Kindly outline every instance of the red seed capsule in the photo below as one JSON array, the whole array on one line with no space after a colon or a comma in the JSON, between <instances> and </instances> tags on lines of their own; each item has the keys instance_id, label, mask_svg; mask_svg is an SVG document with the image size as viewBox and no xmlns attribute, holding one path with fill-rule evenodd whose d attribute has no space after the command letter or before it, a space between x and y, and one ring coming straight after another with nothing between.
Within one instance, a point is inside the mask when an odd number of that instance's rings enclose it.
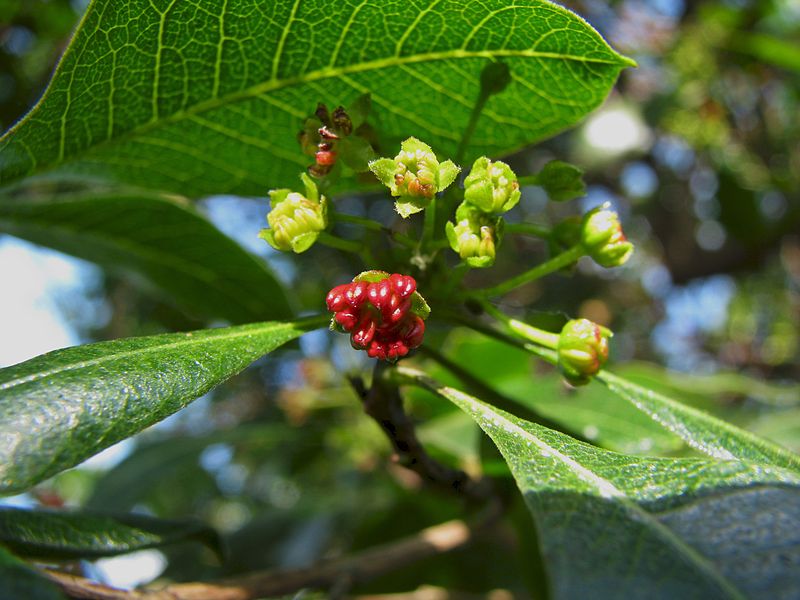
<instances>
[{"instance_id":1,"label":"red seed capsule","mask_svg":"<svg viewBox=\"0 0 800 600\"><path fill-rule=\"evenodd\" d=\"M351 343L354 348L366 350L368 356L384 360L395 360L408 354L410 350L419 346L422 342L425 328L423 320L417 315L411 312L412 303L411 296L416 290L416 282L412 277L399 274L393 274L380 281L368 283L363 281L337 286L328 293L326 303L329 310L334 313L334 321L351 335Z\"/></svg>"}]
</instances>

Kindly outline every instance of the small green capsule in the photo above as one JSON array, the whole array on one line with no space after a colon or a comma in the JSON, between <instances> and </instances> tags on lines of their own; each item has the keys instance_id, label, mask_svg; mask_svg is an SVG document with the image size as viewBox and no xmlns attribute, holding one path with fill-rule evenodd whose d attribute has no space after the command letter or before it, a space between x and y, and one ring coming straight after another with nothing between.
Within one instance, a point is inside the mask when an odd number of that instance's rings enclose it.
<instances>
[{"instance_id":1,"label":"small green capsule","mask_svg":"<svg viewBox=\"0 0 800 600\"><path fill-rule=\"evenodd\" d=\"M608 357L609 347L608 339L613 335L611 331L587 319L569 320L563 328L560 335L558 345L558 365L563 375L568 382L575 386L587 384L606 362Z\"/></svg>"},{"instance_id":2,"label":"small green capsule","mask_svg":"<svg viewBox=\"0 0 800 600\"><path fill-rule=\"evenodd\" d=\"M614 267L623 265L632 255L634 248L633 244L628 241L623 232L617 212L609 210L610 204L606 203L584 215L581 225L581 242L587 253L600 265L606 267Z\"/></svg>"}]
</instances>

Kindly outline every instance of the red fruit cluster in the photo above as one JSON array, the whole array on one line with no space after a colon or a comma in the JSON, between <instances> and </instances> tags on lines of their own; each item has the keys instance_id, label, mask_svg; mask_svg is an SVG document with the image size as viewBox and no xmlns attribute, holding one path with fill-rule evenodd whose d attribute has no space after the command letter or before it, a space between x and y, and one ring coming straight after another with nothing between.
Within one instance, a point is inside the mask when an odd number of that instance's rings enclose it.
<instances>
[{"instance_id":1,"label":"red fruit cluster","mask_svg":"<svg viewBox=\"0 0 800 600\"><path fill-rule=\"evenodd\" d=\"M334 319L343 329L351 334L351 343L354 348L366 350L369 357L385 360L394 360L406 355L410 350L419 346L422 342L425 329L424 321L411 311L412 295L416 289L416 283L413 277L397 274L392 274L382 281L371 283L361 281L337 286L328 293L326 301L328 310L334 313Z\"/></svg>"}]
</instances>

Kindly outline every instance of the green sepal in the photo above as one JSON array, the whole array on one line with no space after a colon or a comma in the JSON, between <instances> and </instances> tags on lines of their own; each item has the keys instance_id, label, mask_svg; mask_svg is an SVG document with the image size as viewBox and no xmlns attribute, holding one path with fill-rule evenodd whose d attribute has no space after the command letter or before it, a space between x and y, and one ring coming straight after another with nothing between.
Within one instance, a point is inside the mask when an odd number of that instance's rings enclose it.
<instances>
[{"instance_id":1,"label":"green sepal","mask_svg":"<svg viewBox=\"0 0 800 600\"><path fill-rule=\"evenodd\" d=\"M377 283L384 280L388 278L390 274L388 272L380 270L368 270L360 273L351 281L356 282Z\"/></svg>"},{"instance_id":2,"label":"green sepal","mask_svg":"<svg viewBox=\"0 0 800 600\"><path fill-rule=\"evenodd\" d=\"M382 158L368 162L368 169L377 177L380 182L390 188L394 185L395 179L394 179L397 168L397 164L394 159L386 158Z\"/></svg>"},{"instance_id":3,"label":"green sepal","mask_svg":"<svg viewBox=\"0 0 800 600\"><path fill-rule=\"evenodd\" d=\"M282 250L275 242L272 230L268 228L264 228L259 231L258 236L259 238L264 240L269 243L270 246L277 250L282 251Z\"/></svg>"},{"instance_id":4,"label":"green sepal","mask_svg":"<svg viewBox=\"0 0 800 600\"><path fill-rule=\"evenodd\" d=\"M401 143L401 150L405 152L412 153L416 153L417 151L421 151L428 154L434 154L432 149L429 145L414 137L409 137Z\"/></svg>"},{"instance_id":5,"label":"green sepal","mask_svg":"<svg viewBox=\"0 0 800 600\"><path fill-rule=\"evenodd\" d=\"M419 292L415 291L411 296L411 312L423 320L427 319L431 312L430 308L423 296Z\"/></svg>"},{"instance_id":6,"label":"green sepal","mask_svg":"<svg viewBox=\"0 0 800 600\"><path fill-rule=\"evenodd\" d=\"M291 249L295 253L299 254L309 249L315 242L319 236L319 232L310 232L295 237L290 241ZM287 250L278 245L274 239L273 230L266 228L259 231L258 237L266 241L275 249L282 252Z\"/></svg>"},{"instance_id":7,"label":"green sepal","mask_svg":"<svg viewBox=\"0 0 800 600\"><path fill-rule=\"evenodd\" d=\"M286 200L286 199L291 192L292 194L292 190L285 188L284 189L270 190L268 194L270 198L270 205L273 210L277 205Z\"/></svg>"},{"instance_id":8,"label":"green sepal","mask_svg":"<svg viewBox=\"0 0 800 600\"><path fill-rule=\"evenodd\" d=\"M412 215L424 211L430 204L430 199L411 196L400 196L395 202L395 208L397 213L403 218L407 218Z\"/></svg>"},{"instance_id":9,"label":"green sepal","mask_svg":"<svg viewBox=\"0 0 800 600\"><path fill-rule=\"evenodd\" d=\"M459 252L458 248L457 235L455 231L455 226L452 221L448 221L445 225L445 229L446 237L452 250L457 253Z\"/></svg>"},{"instance_id":10,"label":"green sepal","mask_svg":"<svg viewBox=\"0 0 800 600\"><path fill-rule=\"evenodd\" d=\"M305 197L309 200L316 202L319 202L319 198L318 189L316 183L309 177L307 173L303 172L300 177L305 189Z\"/></svg>"},{"instance_id":11,"label":"green sepal","mask_svg":"<svg viewBox=\"0 0 800 600\"><path fill-rule=\"evenodd\" d=\"M469 257L463 260L469 267L474 268L486 268L492 266L496 260L494 258L487 256L479 256L477 257Z\"/></svg>"},{"instance_id":12,"label":"green sepal","mask_svg":"<svg viewBox=\"0 0 800 600\"><path fill-rule=\"evenodd\" d=\"M319 232L311 232L299 235L293 238L290 242L293 252L299 254L309 249L315 242L319 236Z\"/></svg>"},{"instance_id":13,"label":"green sepal","mask_svg":"<svg viewBox=\"0 0 800 600\"><path fill-rule=\"evenodd\" d=\"M454 182L461 170L462 169L453 162L454 161L448 160L439 165L437 180L437 192L441 192L448 187Z\"/></svg>"}]
</instances>

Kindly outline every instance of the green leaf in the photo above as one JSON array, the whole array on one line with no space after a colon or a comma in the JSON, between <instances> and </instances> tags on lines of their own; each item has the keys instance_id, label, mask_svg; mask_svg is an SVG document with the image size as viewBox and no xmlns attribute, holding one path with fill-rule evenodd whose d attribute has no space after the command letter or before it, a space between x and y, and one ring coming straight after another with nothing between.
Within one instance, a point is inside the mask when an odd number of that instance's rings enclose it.
<instances>
[{"instance_id":1,"label":"green leaf","mask_svg":"<svg viewBox=\"0 0 800 600\"><path fill-rule=\"evenodd\" d=\"M792 524L800 515L800 477L784 469L733 460L644 458L613 453L577 441L565 435L518 418L451 387L441 385L417 370L400 367L397 374L446 398L470 415L495 443L509 465L535 519L554 598L698 598L789 597L800 583L800 573L792 567L800 556L800 533Z\"/></svg>"},{"instance_id":2,"label":"green leaf","mask_svg":"<svg viewBox=\"0 0 800 600\"><path fill-rule=\"evenodd\" d=\"M109 446L142 430L174 413L222 381L239 372L254 360L310 330L327 325L326 316L285 323L269 322L226 328L127 339L75 347L49 353L0 371L0 493L21 491L64 469L71 467Z\"/></svg>"},{"instance_id":3,"label":"green leaf","mask_svg":"<svg viewBox=\"0 0 800 600\"><path fill-rule=\"evenodd\" d=\"M738 459L800 471L800 456L784 448L693 407L688 406L664 395L636 384L606 370L602 370L594 377L602 382L614 393L629 402L664 428L679 436L691 447L704 454L722 459ZM553 364L557 363L555 352L535 345L521 343L521 347Z\"/></svg>"},{"instance_id":4,"label":"green leaf","mask_svg":"<svg viewBox=\"0 0 800 600\"><path fill-rule=\"evenodd\" d=\"M746 33L742 31L736 31L734 35L731 35L728 43L730 48L741 53L747 54L761 62L768 63L782 68L800 73L800 50L796 43L776 36L762 33Z\"/></svg>"},{"instance_id":5,"label":"green leaf","mask_svg":"<svg viewBox=\"0 0 800 600\"><path fill-rule=\"evenodd\" d=\"M626 362L624 368L625 377L647 387L655 386L660 391L670 390L666 393L682 398L688 396L693 399L697 397L722 396L753 400L776 407L788 407L800 405L800 383L787 381L779 383L771 382L741 373L730 371L722 371L710 374L700 375L668 370L650 362Z\"/></svg>"},{"instance_id":6,"label":"green leaf","mask_svg":"<svg viewBox=\"0 0 800 600\"><path fill-rule=\"evenodd\" d=\"M688 445L705 454L723 459L736 459L777 466L800 471L800 456L790 451L695 408L683 404L664 395L638 385L608 371L601 371L597 376L611 391L623 398L648 415L663 427L681 437Z\"/></svg>"},{"instance_id":7,"label":"green leaf","mask_svg":"<svg viewBox=\"0 0 800 600\"><path fill-rule=\"evenodd\" d=\"M171 0L131 0L121 11L114 0L94 0L90 5L39 104L0 141L0 181L5 183L42 173L98 178L175 191L190 196L221 192L261 195L269 188L290 185L310 161L295 143L295 135L318 102L348 106L365 93L371 93L372 108L369 118L386 149L413 134L445 155L453 155L480 93L480 75L486 65L499 60L509 68L511 81L502 92L491 96L482 110L465 160L507 153L572 126L604 100L621 69L634 63L616 53L585 21L560 6L541 0L523 0L511 5L504 0L487 0L469 5L453 0L425 3L366 0L357 4L281 0L258 6L239 0L209 0L201 4Z\"/></svg>"},{"instance_id":8,"label":"green leaf","mask_svg":"<svg viewBox=\"0 0 800 600\"><path fill-rule=\"evenodd\" d=\"M529 352L462 328L457 328L450 335L446 344L447 356L458 364L467 365L471 374L524 407L532 408L538 413L556 422L569 433L581 435L597 445L613 450L630 454L673 454L685 447L681 439L663 428L647 416L602 386L586 386L575 388L565 385L559 373L538 373ZM429 371L432 376L447 383L456 384L455 380L445 379L437 372Z\"/></svg>"},{"instance_id":9,"label":"green leaf","mask_svg":"<svg viewBox=\"0 0 800 600\"><path fill-rule=\"evenodd\" d=\"M250 254L216 228L182 199L136 190L108 190L60 194L46 189L40 192L34 191L13 196L10 201L0 202L0 231L95 262L108 269L132 271L143 276L153 285L167 293L176 304L192 313L207 318L223 319L236 323L289 318L291 311L283 288L263 262Z\"/></svg>"},{"instance_id":10,"label":"green leaf","mask_svg":"<svg viewBox=\"0 0 800 600\"><path fill-rule=\"evenodd\" d=\"M84 503L85 508L96 510L129 511L144 500L153 487L162 482L171 482L181 473L199 466L199 456L204 449L213 444L229 444L233 447L256 444L270 448L286 442L286 429L280 424L258 424L254 425L240 424L230 430L214 431L200 436L170 436L164 440L137 444L132 453L116 466L102 474L95 484L91 495Z\"/></svg>"},{"instance_id":11,"label":"green leaf","mask_svg":"<svg viewBox=\"0 0 800 600\"><path fill-rule=\"evenodd\" d=\"M0 594L3 598L33 600L65 600L65 597L54 584L38 574L28 565L11 554L0 545Z\"/></svg>"},{"instance_id":12,"label":"green leaf","mask_svg":"<svg viewBox=\"0 0 800 600\"><path fill-rule=\"evenodd\" d=\"M185 541L195 541L205 544L217 552L221 551L220 540L216 532L199 521L185 520L181 521L167 520L136 514L106 514L86 512L63 512L24 509L13 507L1 507L0 512L0 542L20 556L42 560L62 560L111 556L149 548L159 547Z\"/></svg>"}]
</instances>

